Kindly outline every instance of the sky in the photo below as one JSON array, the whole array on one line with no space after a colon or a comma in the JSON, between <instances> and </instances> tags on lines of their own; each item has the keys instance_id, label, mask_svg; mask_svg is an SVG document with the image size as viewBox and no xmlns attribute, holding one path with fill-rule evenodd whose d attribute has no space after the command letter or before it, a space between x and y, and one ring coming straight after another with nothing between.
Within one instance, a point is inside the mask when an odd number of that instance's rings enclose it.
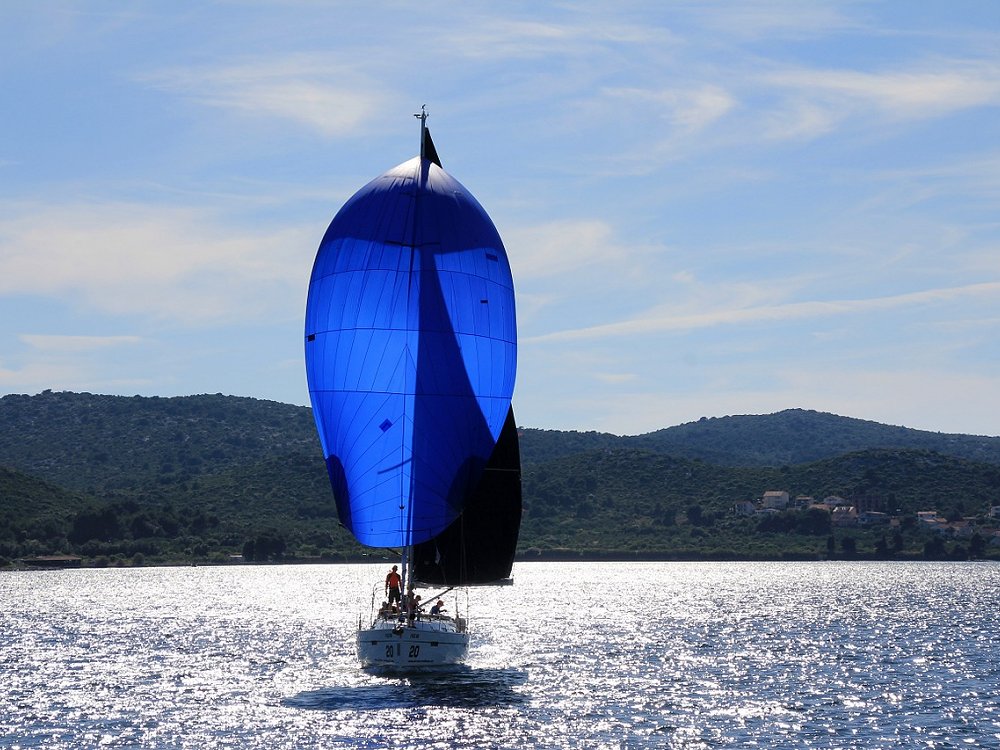
<instances>
[{"instance_id":1,"label":"sky","mask_svg":"<svg viewBox=\"0 0 1000 750\"><path fill-rule=\"evenodd\" d=\"M514 276L520 341L514 411L522 427L639 434L698 419L804 408L927 430L1000 436L1000 4L991 0L795 1L351 2L123 2L37 0L0 5L0 394L68 391L156 397L219 393L308 405L303 359L303 317L308 280L318 243L338 207L369 180L419 153L419 109L423 104L443 166L486 207L504 240Z\"/></svg>"}]
</instances>

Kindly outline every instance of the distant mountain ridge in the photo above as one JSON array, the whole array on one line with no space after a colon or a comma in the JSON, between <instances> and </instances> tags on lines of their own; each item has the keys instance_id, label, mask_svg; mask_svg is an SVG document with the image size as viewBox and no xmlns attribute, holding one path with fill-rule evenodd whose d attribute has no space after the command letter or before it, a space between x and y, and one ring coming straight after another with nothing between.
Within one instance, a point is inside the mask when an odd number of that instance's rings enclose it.
<instances>
[{"instance_id":1,"label":"distant mountain ridge","mask_svg":"<svg viewBox=\"0 0 1000 750\"><path fill-rule=\"evenodd\" d=\"M699 460L722 466L775 466L792 465L825 459L851 452L874 449L928 450L964 459L1000 465L1000 437L976 436L930 432L802 409L790 409L767 415L728 416L707 418L636 436L619 436L594 432L563 432L544 430L523 430L522 455L526 461L549 460L587 450L615 448L630 448Z\"/></svg>"},{"instance_id":2,"label":"distant mountain ridge","mask_svg":"<svg viewBox=\"0 0 1000 750\"><path fill-rule=\"evenodd\" d=\"M340 526L309 408L217 394L170 398L128 397L47 391L34 396L10 395L0 398L0 559L67 551L90 558L223 561L247 548L307 556L353 556L367 553ZM825 554L812 534L784 537L758 533L755 521L734 517L733 504L775 489L806 495L870 496L905 515L931 509L957 517L985 512L1000 499L1000 438L939 434L797 409L771 415L712 418L636 436L520 428L525 510L519 549L602 555L610 551L712 559ZM910 526L905 546L909 555L927 540Z\"/></svg>"},{"instance_id":3,"label":"distant mountain ridge","mask_svg":"<svg viewBox=\"0 0 1000 750\"><path fill-rule=\"evenodd\" d=\"M768 415L755 415L708 418L632 438L637 447L656 447L659 452L670 452L728 465L791 465L828 458L850 452L875 448L892 449L929 450L966 459L1000 464L1000 437L975 436L924 431L804 409L790 409Z\"/></svg>"},{"instance_id":4,"label":"distant mountain ridge","mask_svg":"<svg viewBox=\"0 0 1000 750\"><path fill-rule=\"evenodd\" d=\"M166 398L47 391L37 395L8 395L0 398L0 464L68 488L96 492L182 482L197 476L212 475L284 454L312 458L323 465L310 408L257 399L216 394ZM967 460L1000 465L1000 438L936 433L802 409L791 409L768 415L711 417L636 436L619 436L606 433L520 428L522 463L526 466L597 450L631 449L733 467L781 467L816 461L858 451L884 449L931 451Z\"/></svg>"}]
</instances>

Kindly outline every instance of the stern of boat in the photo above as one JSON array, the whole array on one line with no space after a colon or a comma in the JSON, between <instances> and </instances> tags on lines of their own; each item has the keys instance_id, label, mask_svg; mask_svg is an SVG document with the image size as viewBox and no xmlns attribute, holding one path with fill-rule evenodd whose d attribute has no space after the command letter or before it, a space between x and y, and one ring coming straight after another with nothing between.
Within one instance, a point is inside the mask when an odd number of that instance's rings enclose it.
<instances>
[{"instance_id":1,"label":"stern of boat","mask_svg":"<svg viewBox=\"0 0 1000 750\"><path fill-rule=\"evenodd\" d=\"M411 623L398 620L379 618L368 628L360 628L357 635L358 657L363 667L385 667L397 669L411 669L462 664L468 652L469 638L464 619L441 616L425 616Z\"/></svg>"}]
</instances>

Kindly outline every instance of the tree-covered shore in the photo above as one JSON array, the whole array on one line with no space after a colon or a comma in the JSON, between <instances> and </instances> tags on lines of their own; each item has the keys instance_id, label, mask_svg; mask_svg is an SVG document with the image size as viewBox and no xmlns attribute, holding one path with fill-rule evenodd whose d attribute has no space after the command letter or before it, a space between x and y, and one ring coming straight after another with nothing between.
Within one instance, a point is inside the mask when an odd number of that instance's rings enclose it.
<instances>
[{"instance_id":1,"label":"tree-covered shore","mask_svg":"<svg viewBox=\"0 0 1000 750\"><path fill-rule=\"evenodd\" d=\"M523 560L583 560L998 559L988 510L1000 502L1000 438L941 435L794 409L774 415L710 419L635 437L521 428L524 515L517 556ZM382 558L357 544L339 525L308 408L222 395L158 398L46 392L35 396L7 396L0 399L0 563L53 554L78 556L84 565L227 564L245 561L353 561ZM839 526L814 508L738 516L734 505L759 499L767 490L783 490L791 496L862 498L887 513L884 525ZM932 528L917 518L920 511L933 511L955 525Z\"/></svg>"}]
</instances>

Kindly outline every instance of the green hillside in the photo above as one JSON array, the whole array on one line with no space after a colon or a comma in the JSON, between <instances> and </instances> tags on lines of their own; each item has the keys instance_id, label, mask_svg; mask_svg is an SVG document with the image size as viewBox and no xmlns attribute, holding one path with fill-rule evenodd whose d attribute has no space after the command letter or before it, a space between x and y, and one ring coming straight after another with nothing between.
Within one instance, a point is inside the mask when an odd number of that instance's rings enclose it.
<instances>
[{"instance_id":1,"label":"green hillside","mask_svg":"<svg viewBox=\"0 0 1000 750\"><path fill-rule=\"evenodd\" d=\"M189 482L194 478L245 465L278 453L320 453L310 409L256 399L207 395L172 398L111 396L47 391L35 396L11 395L0 398L0 463L64 486L94 493L119 492L130 494L138 491L159 495L158 490Z\"/></svg>"},{"instance_id":2,"label":"green hillside","mask_svg":"<svg viewBox=\"0 0 1000 750\"><path fill-rule=\"evenodd\" d=\"M521 539L524 548L581 550L595 554L608 549L688 557L773 556L823 553L830 535L851 537L871 553L886 528L834 530L828 521L809 526L808 513L788 513L772 520L764 528L788 525L791 532L808 529L807 534L762 532L760 519L736 517L733 504L761 496L769 488L820 499L833 495L849 498L863 496L904 520L909 552L918 553L930 537L913 523L918 510L933 510L952 518L984 513L1000 494L1000 467L957 459L930 452L875 449L790 467L719 467L707 463L630 450L592 452L564 458L527 470L524 479L526 510Z\"/></svg>"},{"instance_id":3,"label":"green hillside","mask_svg":"<svg viewBox=\"0 0 1000 750\"><path fill-rule=\"evenodd\" d=\"M987 437L928 432L814 411L792 409L773 414L707 418L642 435L621 437L599 432L567 432L525 429L522 442L522 456L526 463L549 460L590 450L628 448L694 459L725 466L781 466L808 462L873 448L892 448L936 451L951 456L1000 465L1000 437Z\"/></svg>"},{"instance_id":4,"label":"green hillside","mask_svg":"<svg viewBox=\"0 0 1000 750\"><path fill-rule=\"evenodd\" d=\"M627 438L599 433L522 429L522 460L525 510L519 549L524 556L633 555L685 558L767 558L889 554L909 556L976 553L980 557L999 549L966 539L949 539L945 546L916 522L915 512L932 509L949 518L981 515L1000 500L1000 463L993 459L998 438L940 435L798 410L760 417L726 417ZM347 559L366 553L339 524L309 409L260 400L210 395L173 398L122 397L46 392L38 395L0 397L0 506L0 561L51 553L79 554L94 562L224 561L236 554L258 559L303 558ZM759 498L767 490L785 490L791 495L863 497L898 517L896 527L833 529L829 513L797 512L761 517L737 517L734 503Z\"/></svg>"},{"instance_id":5,"label":"green hillside","mask_svg":"<svg viewBox=\"0 0 1000 750\"><path fill-rule=\"evenodd\" d=\"M726 465L780 466L808 462L870 448L888 448L930 450L957 457L1000 465L1000 438L949 434L917 430L801 409L792 409L769 415L707 418L624 440L631 447L693 458Z\"/></svg>"},{"instance_id":6,"label":"green hillside","mask_svg":"<svg viewBox=\"0 0 1000 750\"><path fill-rule=\"evenodd\" d=\"M0 562L14 556L46 554L59 551L63 544L52 545L49 541L65 536L66 522L78 509L85 506L89 500L81 494L69 491L45 481L8 468L0 467Z\"/></svg>"}]
</instances>

